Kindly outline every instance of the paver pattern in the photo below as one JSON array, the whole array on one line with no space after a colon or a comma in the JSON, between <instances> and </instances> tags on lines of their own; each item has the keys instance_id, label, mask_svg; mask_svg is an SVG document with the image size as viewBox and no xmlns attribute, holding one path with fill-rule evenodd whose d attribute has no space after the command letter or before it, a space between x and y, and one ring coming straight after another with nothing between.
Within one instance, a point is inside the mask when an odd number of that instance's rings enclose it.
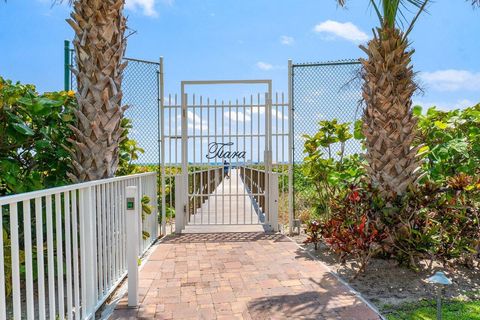
<instances>
[{"instance_id":1,"label":"paver pattern","mask_svg":"<svg viewBox=\"0 0 480 320\"><path fill-rule=\"evenodd\" d=\"M136 309L128 309L126 297L122 298L111 319L318 319L350 319L361 320L379 319L378 315L350 291L327 270L325 266L314 260L287 237L277 234L253 233L225 233L221 234L185 234L168 237L156 247L140 273L140 306Z\"/></svg>"}]
</instances>

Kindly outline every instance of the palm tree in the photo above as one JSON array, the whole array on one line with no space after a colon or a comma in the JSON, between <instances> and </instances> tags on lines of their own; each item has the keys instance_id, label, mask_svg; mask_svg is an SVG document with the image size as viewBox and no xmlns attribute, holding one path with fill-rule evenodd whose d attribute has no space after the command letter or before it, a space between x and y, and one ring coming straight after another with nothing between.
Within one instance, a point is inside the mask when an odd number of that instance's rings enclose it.
<instances>
[{"instance_id":1,"label":"palm tree","mask_svg":"<svg viewBox=\"0 0 480 320\"><path fill-rule=\"evenodd\" d=\"M363 115L363 132L365 136L367 167L368 173L374 185L378 187L383 196L389 199L404 194L409 186L415 183L421 174L420 166L421 160L417 154L420 147L412 148L412 142L415 136L416 120L412 113L412 96L417 88L414 79L414 72L411 63L411 57L415 50L410 50L407 37L421 13L424 12L429 0L369 0L380 21L380 26L373 31L373 39L365 46L359 46L367 54L367 59L360 59L363 67L362 76L364 83L362 89L362 96L366 106ZM399 27L404 23L398 19L405 16L402 10L411 9L407 6L415 7L417 11L408 28L404 31ZM345 0L337 0L341 6L345 6Z\"/></svg>"},{"instance_id":2,"label":"palm tree","mask_svg":"<svg viewBox=\"0 0 480 320\"><path fill-rule=\"evenodd\" d=\"M73 137L69 140L72 144L73 172L69 175L73 181L78 182L108 178L114 176L119 160L119 144L122 139L122 131L121 122L126 107L121 105L122 95L122 76L126 64L123 60L126 44L125 34L126 20L123 14L124 0L74 0L71 19L66 19L75 32L75 38L73 42L76 54L76 70L72 70L76 76L78 85L76 96L79 106L76 112L77 124L71 127L74 133Z\"/></svg>"},{"instance_id":3,"label":"palm tree","mask_svg":"<svg viewBox=\"0 0 480 320\"><path fill-rule=\"evenodd\" d=\"M429 0L369 0L380 22L380 26L374 30L373 39L365 46L359 46L367 55L367 59L360 59L363 66L362 77L364 82L362 95L366 105L363 115L363 130L366 140L366 158L368 162L367 171L372 181L386 198L390 199L405 193L409 186L415 183L421 176L420 166L421 162L418 152L421 147L411 148L412 142L415 136L416 120L412 113L412 96L417 88L414 79L414 71L410 61L415 50L410 50L407 36L412 30L419 16L424 12ZM405 10L416 9L416 13L405 30L401 28L405 19ZM480 6L480 0L471 0L472 6ZM347 0L336 0L341 7L345 6Z\"/></svg>"}]
</instances>

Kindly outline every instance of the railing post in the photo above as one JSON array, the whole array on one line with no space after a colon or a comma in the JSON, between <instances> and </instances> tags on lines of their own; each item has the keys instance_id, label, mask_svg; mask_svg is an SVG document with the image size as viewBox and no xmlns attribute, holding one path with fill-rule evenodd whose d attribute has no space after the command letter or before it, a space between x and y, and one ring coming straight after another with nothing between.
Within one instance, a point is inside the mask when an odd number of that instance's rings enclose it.
<instances>
[{"instance_id":1,"label":"railing post","mask_svg":"<svg viewBox=\"0 0 480 320\"><path fill-rule=\"evenodd\" d=\"M278 202L279 198L278 181L278 174L270 172L266 174L269 176L269 186L268 191L269 195L268 200L269 200L268 209L269 223L271 227L274 232L278 232Z\"/></svg>"},{"instance_id":2,"label":"railing post","mask_svg":"<svg viewBox=\"0 0 480 320\"><path fill-rule=\"evenodd\" d=\"M138 190L136 186L126 186L126 201L125 205L126 209L126 220L127 232L126 236L127 246L127 259L128 281L128 307L138 307L138 262L139 248L138 243L139 235L138 231L139 217L139 209L140 205L138 197Z\"/></svg>"},{"instance_id":3,"label":"railing post","mask_svg":"<svg viewBox=\"0 0 480 320\"><path fill-rule=\"evenodd\" d=\"M87 187L79 190L79 212L80 222L81 260L81 281L83 313L82 313L84 318L89 318L91 314L95 311L96 296L95 295L95 289L97 278L97 271L95 267L96 251L96 212L93 208L93 187Z\"/></svg>"},{"instance_id":4,"label":"railing post","mask_svg":"<svg viewBox=\"0 0 480 320\"><path fill-rule=\"evenodd\" d=\"M288 207L289 234L293 235L294 213L294 117L294 111L293 80L293 64L292 60L288 60L288 124Z\"/></svg>"},{"instance_id":5,"label":"railing post","mask_svg":"<svg viewBox=\"0 0 480 320\"><path fill-rule=\"evenodd\" d=\"M186 209L185 198L189 197L185 194L186 190L185 185L185 179L184 174L180 174L175 176L175 233L180 234L184 228L185 224L185 217Z\"/></svg>"},{"instance_id":6,"label":"railing post","mask_svg":"<svg viewBox=\"0 0 480 320\"><path fill-rule=\"evenodd\" d=\"M71 89L70 80L71 72L70 68L71 64L70 59L70 43L68 40L64 40L64 90L67 91Z\"/></svg>"}]
</instances>

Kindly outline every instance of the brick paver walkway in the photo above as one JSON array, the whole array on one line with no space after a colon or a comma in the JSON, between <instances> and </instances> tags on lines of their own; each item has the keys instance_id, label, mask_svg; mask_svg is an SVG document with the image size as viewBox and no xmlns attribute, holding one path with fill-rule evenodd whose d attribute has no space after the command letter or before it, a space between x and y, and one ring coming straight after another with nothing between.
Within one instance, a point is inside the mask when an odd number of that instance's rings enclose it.
<instances>
[{"instance_id":1,"label":"brick paver walkway","mask_svg":"<svg viewBox=\"0 0 480 320\"><path fill-rule=\"evenodd\" d=\"M282 235L271 235L260 233L231 233L227 234L185 234L167 238L157 246L140 273L140 308L128 310L126 298L122 298L111 319L287 319L379 319L379 316L335 278L323 265L313 260L294 243Z\"/></svg>"}]
</instances>

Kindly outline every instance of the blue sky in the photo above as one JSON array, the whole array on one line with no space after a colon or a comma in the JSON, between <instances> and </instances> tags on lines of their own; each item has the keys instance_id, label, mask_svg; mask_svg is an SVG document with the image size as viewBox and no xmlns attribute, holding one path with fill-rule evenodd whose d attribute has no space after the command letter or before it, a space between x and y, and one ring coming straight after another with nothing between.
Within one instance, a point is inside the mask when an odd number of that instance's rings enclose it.
<instances>
[{"instance_id":1,"label":"blue sky","mask_svg":"<svg viewBox=\"0 0 480 320\"><path fill-rule=\"evenodd\" d=\"M186 79L253 78L272 78L276 90L287 91L287 60L291 58L298 62L333 60L358 57L362 54L357 45L365 41L371 36L371 28L378 23L366 1L351 1L347 10L338 8L333 0L127 0L128 26L137 32L129 38L127 56L157 61L160 55L165 57L166 71L166 92L179 92L179 81ZM425 91L425 95L416 97L415 101L422 104L436 104L444 108L469 105L480 101L480 42L477 37L480 27L480 10L474 10L463 0L441 0L433 3L429 9L429 14L421 17L410 38L415 49L414 64ZM15 80L37 84L39 91L57 90L63 88L63 39L72 39L73 33L65 21L71 8L66 4L52 6L50 0L11 0L6 3L0 2L0 75Z\"/></svg>"}]
</instances>

